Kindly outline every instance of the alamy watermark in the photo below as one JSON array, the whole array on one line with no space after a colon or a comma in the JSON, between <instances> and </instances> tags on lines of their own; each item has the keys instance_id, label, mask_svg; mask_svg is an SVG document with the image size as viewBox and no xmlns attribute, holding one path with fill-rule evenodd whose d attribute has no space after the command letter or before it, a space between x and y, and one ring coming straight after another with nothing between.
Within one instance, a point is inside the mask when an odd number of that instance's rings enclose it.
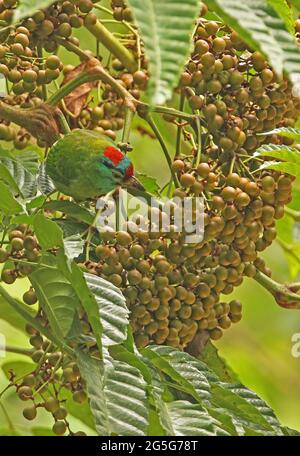
<instances>
[{"instance_id":1,"label":"alamy watermark","mask_svg":"<svg viewBox=\"0 0 300 456\"><path fill-rule=\"evenodd\" d=\"M119 229L133 233L140 231L148 231L154 233L180 233L184 234L186 243L199 243L203 240L204 234L204 199L200 197L186 197L182 199L177 196L171 199L165 198L158 199L154 197L149 198L139 197L132 197L125 189L119 190L118 201L111 195L103 197L98 199L96 207L98 212L96 223L96 227L100 233L107 231L116 231Z\"/></svg>"},{"instance_id":2,"label":"alamy watermark","mask_svg":"<svg viewBox=\"0 0 300 456\"><path fill-rule=\"evenodd\" d=\"M294 358L300 358L300 333L294 333L292 336L291 340L292 344L293 344L291 349L291 353Z\"/></svg>"}]
</instances>

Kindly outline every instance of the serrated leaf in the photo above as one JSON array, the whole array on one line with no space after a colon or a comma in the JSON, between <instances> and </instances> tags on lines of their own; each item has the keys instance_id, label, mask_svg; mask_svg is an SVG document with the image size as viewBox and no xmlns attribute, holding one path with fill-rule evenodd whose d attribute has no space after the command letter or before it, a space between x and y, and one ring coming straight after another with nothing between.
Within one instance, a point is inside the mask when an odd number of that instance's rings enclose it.
<instances>
[{"instance_id":1,"label":"serrated leaf","mask_svg":"<svg viewBox=\"0 0 300 456\"><path fill-rule=\"evenodd\" d=\"M267 0L268 4L272 6L272 7L281 18L285 24L288 31L292 34L294 34L295 30L295 26L294 21L293 12L286 0Z\"/></svg>"},{"instance_id":2,"label":"serrated leaf","mask_svg":"<svg viewBox=\"0 0 300 456\"><path fill-rule=\"evenodd\" d=\"M98 361L81 352L77 351L78 363L81 373L86 382L89 395L91 408L95 421L96 429L99 435L142 436L146 434L148 423L148 411L146 395L146 386L138 370L124 363L110 359L110 364L104 366Z\"/></svg>"},{"instance_id":3,"label":"serrated leaf","mask_svg":"<svg viewBox=\"0 0 300 456\"><path fill-rule=\"evenodd\" d=\"M285 173L289 174L298 178L300 178L300 166L294 163L293 163L270 161L271 162L266 162L258 168L260 169L258 170L271 169Z\"/></svg>"},{"instance_id":4,"label":"serrated leaf","mask_svg":"<svg viewBox=\"0 0 300 456\"><path fill-rule=\"evenodd\" d=\"M219 423L206 412L202 410L200 406L187 401L173 401L165 404L169 417L169 423L171 423L171 427L169 430L169 435L174 436L215 436L221 433L216 425ZM224 431L222 435L227 435Z\"/></svg>"},{"instance_id":5,"label":"serrated leaf","mask_svg":"<svg viewBox=\"0 0 300 456\"><path fill-rule=\"evenodd\" d=\"M149 62L150 79L148 92L151 104L163 104L167 99L171 98L172 90L177 84L191 46L192 31L194 26L194 22L199 12L200 5L198 0L185 0L184 2L180 0L146 0L142 2L139 0L129 0L129 4L133 12L135 20L140 31L141 37L144 43Z\"/></svg>"},{"instance_id":6,"label":"serrated leaf","mask_svg":"<svg viewBox=\"0 0 300 456\"><path fill-rule=\"evenodd\" d=\"M155 195L159 195L160 188L158 184L156 179L150 176L144 175L146 174L137 173L136 176L137 177L139 181L148 193Z\"/></svg>"},{"instance_id":7,"label":"serrated leaf","mask_svg":"<svg viewBox=\"0 0 300 456\"><path fill-rule=\"evenodd\" d=\"M73 218L81 222L84 222L88 224L92 224L94 220L94 216L90 211L75 203L70 201L51 201L46 203L44 207L52 211L58 211L64 213Z\"/></svg>"},{"instance_id":8,"label":"serrated leaf","mask_svg":"<svg viewBox=\"0 0 300 456\"><path fill-rule=\"evenodd\" d=\"M267 27L271 35L277 43L277 51L280 50L282 55L284 71L290 74L291 81L296 84L299 79L300 51L299 43L296 40L294 33L289 33L286 28L285 24L281 17L279 16L277 11L264 0L247 0L251 5L252 8L257 12L257 16L260 17ZM275 62L270 60L270 62L276 71Z\"/></svg>"},{"instance_id":9,"label":"serrated leaf","mask_svg":"<svg viewBox=\"0 0 300 456\"><path fill-rule=\"evenodd\" d=\"M64 246L65 252L68 258L72 260L77 258L82 254L84 250L85 242L80 235L74 235L64 239Z\"/></svg>"},{"instance_id":10,"label":"serrated leaf","mask_svg":"<svg viewBox=\"0 0 300 456\"><path fill-rule=\"evenodd\" d=\"M55 191L56 189L54 184L52 180L47 174L45 168L45 163L42 163L40 166L37 180L38 186L39 189L42 194L47 195Z\"/></svg>"},{"instance_id":11,"label":"serrated leaf","mask_svg":"<svg viewBox=\"0 0 300 456\"><path fill-rule=\"evenodd\" d=\"M40 261L47 266L39 266L34 272L30 274L29 278L38 296L39 302L48 318L52 331L56 334L58 338L62 339L67 336L71 329L76 312L80 306L80 302L71 283L66 278L59 269L55 257L48 255L44 255Z\"/></svg>"},{"instance_id":12,"label":"serrated leaf","mask_svg":"<svg viewBox=\"0 0 300 456\"><path fill-rule=\"evenodd\" d=\"M188 354L166 346L154 346L148 349L157 354L166 361L167 361L174 371L181 376L181 380L178 376L174 377L171 370L167 371L165 366L161 365L163 371L175 380L178 379L181 383L183 378L185 380L182 385L187 385L187 381L197 393L199 402L210 398L210 386L206 376L202 371L202 363ZM158 362L154 360L154 365L159 366ZM206 374L208 370L204 368Z\"/></svg>"},{"instance_id":13,"label":"serrated leaf","mask_svg":"<svg viewBox=\"0 0 300 456\"><path fill-rule=\"evenodd\" d=\"M18 6L15 11L13 18L13 23L18 23L20 20L25 18L31 15L37 11L46 8L52 4L55 3L53 0L20 0Z\"/></svg>"},{"instance_id":14,"label":"serrated leaf","mask_svg":"<svg viewBox=\"0 0 300 456\"><path fill-rule=\"evenodd\" d=\"M85 272L84 276L87 284L90 290L93 294L98 306L98 314L100 317L103 328L102 342L103 346L110 346L119 344L126 340L127 334L127 326L129 323L129 311L126 305L126 301L120 290L109 282L97 276Z\"/></svg>"},{"instance_id":15,"label":"serrated leaf","mask_svg":"<svg viewBox=\"0 0 300 456\"><path fill-rule=\"evenodd\" d=\"M35 196L37 192L36 176L26 169L23 165L22 160L13 160L9 158L1 159L1 167L5 166L9 173L12 179L6 181L15 193L20 195L25 198L31 198ZM3 176L3 169L2 174Z\"/></svg>"},{"instance_id":16,"label":"serrated leaf","mask_svg":"<svg viewBox=\"0 0 300 456\"><path fill-rule=\"evenodd\" d=\"M251 428L268 431L272 431L272 427L270 424L260 412L253 404L249 403L242 397L234 393L228 388L226 384L223 386L220 384L213 384L211 388L212 395L212 399L211 401L212 405L225 409L229 415L235 418L238 422Z\"/></svg>"},{"instance_id":17,"label":"serrated leaf","mask_svg":"<svg viewBox=\"0 0 300 456\"><path fill-rule=\"evenodd\" d=\"M262 136L269 135L277 135L294 139L295 142L300 142L300 130L299 128L285 127L280 127L264 133L258 134L258 135Z\"/></svg>"},{"instance_id":18,"label":"serrated leaf","mask_svg":"<svg viewBox=\"0 0 300 456\"><path fill-rule=\"evenodd\" d=\"M206 0L206 3L211 10L215 11L226 24L234 29L240 36L250 47L260 51L266 56L278 74L282 74L283 70L283 51L279 48L275 38L262 19L258 14L257 8L253 6L252 0L246 0L242 1L236 0Z\"/></svg>"}]
</instances>

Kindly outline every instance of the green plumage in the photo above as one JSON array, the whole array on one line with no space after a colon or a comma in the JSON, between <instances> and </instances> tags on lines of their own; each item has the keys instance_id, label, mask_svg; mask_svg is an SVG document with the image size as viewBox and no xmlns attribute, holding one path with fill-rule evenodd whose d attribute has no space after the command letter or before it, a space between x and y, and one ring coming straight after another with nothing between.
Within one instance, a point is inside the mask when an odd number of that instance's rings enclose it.
<instances>
[{"instance_id":1,"label":"green plumage","mask_svg":"<svg viewBox=\"0 0 300 456\"><path fill-rule=\"evenodd\" d=\"M78 200L83 200L100 196L109 192L121 184L121 180L125 177L116 169L103 165L103 154L107 147L116 147L112 140L96 132L85 130L75 130L65 136L54 144L49 153L46 162L46 172L51 178L56 186L57 190Z\"/></svg>"}]
</instances>

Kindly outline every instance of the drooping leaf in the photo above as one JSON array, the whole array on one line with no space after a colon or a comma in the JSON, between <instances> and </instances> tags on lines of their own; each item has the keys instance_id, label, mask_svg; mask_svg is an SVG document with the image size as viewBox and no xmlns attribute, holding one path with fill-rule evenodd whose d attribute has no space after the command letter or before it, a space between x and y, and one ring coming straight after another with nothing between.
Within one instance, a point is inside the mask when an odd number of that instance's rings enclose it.
<instances>
[{"instance_id":1,"label":"drooping leaf","mask_svg":"<svg viewBox=\"0 0 300 456\"><path fill-rule=\"evenodd\" d=\"M83 252L85 244L85 242L79 234L78 235L74 235L66 238L64 240L64 244L65 252L68 258L72 260L78 258Z\"/></svg>"},{"instance_id":2,"label":"drooping leaf","mask_svg":"<svg viewBox=\"0 0 300 456\"><path fill-rule=\"evenodd\" d=\"M299 43L296 40L294 33L291 34L287 29L285 24L281 17L279 16L277 11L264 0L247 0L251 5L253 9L257 11L257 16L261 18L266 25L270 33L277 43L277 49L281 50L282 55L284 72L288 73L293 83L296 84L299 82L300 49ZM276 71L275 61L270 62Z\"/></svg>"},{"instance_id":3,"label":"drooping leaf","mask_svg":"<svg viewBox=\"0 0 300 456\"><path fill-rule=\"evenodd\" d=\"M260 135L277 135L287 137L294 139L295 142L299 142L300 140L300 130L299 128L285 127L279 127L281 128L276 128L270 131L259 134Z\"/></svg>"},{"instance_id":4,"label":"drooping leaf","mask_svg":"<svg viewBox=\"0 0 300 456\"><path fill-rule=\"evenodd\" d=\"M158 184L156 179L150 176L148 176L144 174L137 173L136 176L147 192L154 195L159 195L159 192L160 188Z\"/></svg>"},{"instance_id":5,"label":"drooping leaf","mask_svg":"<svg viewBox=\"0 0 300 456\"><path fill-rule=\"evenodd\" d=\"M25 198L31 198L35 196L37 191L37 187L36 176L29 171L25 168L20 160L13 160L9 158L1 160L0 164L0 168L1 176L6 183L11 187L15 194L18 194ZM7 174L7 171L10 175L10 179ZM6 173L3 168L6 168Z\"/></svg>"},{"instance_id":6,"label":"drooping leaf","mask_svg":"<svg viewBox=\"0 0 300 456\"><path fill-rule=\"evenodd\" d=\"M42 194L47 195L55 191L55 186L52 180L47 174L45 168L45 163L43 162L40 166L37 180L39 189Z\"/></svg>"},{"instance_id":7,"label":"drooping leaf","mask_svg":"<svg viewBox=\"0 0 300 456\"><path fill-rule=\"evenodd\" d=\"M80 302L76 294L72 285L60 271L55 257L48 255L43 255L41 261L44 266L38 267L29 277L38 297L40 304L48 318L52 330L57 337L61 339L67 336L71 329L76 312L80 305Z\"/></svg>"},{"instance_id":8,"label":"drooping leaf","mask_svg":"<svg viewBox=\"0 0 300 456\"><path fill-rule=\"evenodd\" d=\"M17 200L12 193L8 186L8 185L1 181L0 182L0 196L1 194L0 203L0 210L1 210L7 215L14 215L18 213L23 212L24 208L23 207Z\"/></svg>"},{"instance_id":9,"label":"drooping leaf","mask_svg":"<svg viewBox=\"0 0 300 456\"><path fill-rule=\"evenodd\" d=\"M129 311L126 305L125 299L120 290L109 282L92 274L88 273L84 274L88 287L95 297L98 307L98 318L100 317L103 328L102 342L104 346L116 345L122 343L127 338L127 327L129 323Z\"/></svg>"},{"instance_id":10,"label":"drooping leaf","mask_svg":"<svg viewBox=\"0 0 300 456\"><path fill-rule=\"evenodd\" d=\"M233 28L248 45L252 48L261 51L268 59L278 74L282 74L283 68L283 59L282 50L279 48L275 38L262 19L258 15L257 8L253 7L251 0L240 1L238 0L207 0L206 3L211 10L215 11L226 24Z\"/></svg>"},{"instance_id":11,"label":"drooping leaf","mask_svg":"<svg viewBox=\"0 0 300 456\"><path fill-rule=\"evenodd\" d=\"M219 356L217 348L210 342L208 342L205 347L201 354L200 359L218 376L220 380L224 381L229 382L236 380L236 376L228 366L224 360Z\"/></svg>"},{"instance_id":12,"label":"drooping leaf","mask_svg":"<svg viewBox=\"0 0 300 456\"><path fill-rule=\"evenodd\" d=\"M33 363L22 361L10 361L2 364L1 368L3 372L7 379L10 379L10 373L13 372L16 376L16 378L20 378L29 374L35 370L37 366Z\"/></svg>"},{"instance_id":13,"label":"drooping leaf","mask_svg":"<svg viewBox=\"0 0 300 456\"><path fill-rule=\"evenodd\" d=\"M146 434L148 423L147 417L148 413L146 399L145 384L138 370L131 367L124 363L112 360L109 366L102 364L100 360L93 359L83 352L77 351L78 364L82 375L86 382L90 400L90 406L94 417L97 433L101 435L142 436Z\"/></svg>"},{"instance_id":14,"label":"drooping leaf","mask_svg":"<svg viewBox=\"0 0 300 456\"><path fill-rule=\"evenodd\" d=\"M253 404L249 403L242 397L238 395L233 393L226 385L224 387L218 384L214 384L211 388L212 396L211 404L219 408L222 408L227 411L227 415L228 414L236 419L240 423L256 430L272 431L272 427L265 418L260 412Z\"/></svg>"},{"instance_id":15,"label":"drooping leaf","mask_svg":"<svg viewBox=\"0 0 300 456\"><path fill-rule=\"evenodd\" d=\"M64 248L63 240L62 231L58 225L53 221L46 217L42 214L38 214L35 218L34 223L34 230L39 242L39 243L44 250L52 249L60 247Z\"/></svg>"},{"instance_id":16,"label":"drooping leaf","mask_svg":"<svg viewBox=\"0 0 300 456\"><path fill-rule=\"evenodd\" d=\"M293 12L286 0L267 0L268 4L272 6L272 7L281 18L285 24L288 31L292 34L294 34L295 30Z\"/></svg>"},{"instance_id":17,"label":"drooping leaf","mask_svg":"<svg viewBox=\"0 0 300 456\"><path fill-rule=\"evenodd\" d=\"M81 222L84 222L88 224L92 224L94 219L94 218L90 211L75 203L70 201L51 201L46 203L44 207L52 211L58 211L64 213L73 218Z\"/></svg>"},{"instance_id":18,"label":"drooping leaf","mask_svg":"<svg viewBox=\"0 0 300 456\"><path fill-rule=\"evenodd\" d=\"M168 362L173 369L183 378L192 385L195 390L199 396L200 401L210 398L210 386L206 374L207 368L202 365L201 361L197 360L188 354L171 348L166 346L151 346L151 351L156 353L160 355L164 360ZM202 368L205 368L204 372L202 372Z\"/></svg>"},{"instance_id":19,"label":"drooping leaf","mask_svg":"<svg viewBox=\"0 0 300 456\"><path fill-rule=\"evenodd\" d=\"M151 104L162 104L171 97L172 90L178 82L180 74L189 52L191 44L191 38L194 22L199 12L200 6L198 0L187 0L183 2L179 0L146 0L142 2L139 0L129 0L129 4L133 12L135 20L140 31L141 37L144 43L149 62L150 79L149 84L149 95Z\"/></svg>"},{"instance_id":20,"label":"drooping leaf","mask_svg":"<svg viewBox=\"0 0 300 456\"><path fill-rule=\"evenodd\" d=\"M222 432L220 428L218 428L218 421L211 417L207 412L203 411L199 405L186 401L180 400L182 401L174 401L166 404L166 409L169 415L169 422L171 422L171 427L169 435L184 436L207 436L226 435L225 431Z\"/></svg>"},{"instance_id":21,"label":"drooping leaf","mask_svg":"<svg viewBox=\"0 0 300 456\"><path fill-rule=\"evenodd\" d=\"M20 0L18 6L15 11L14 15L13 20L14 23L18 23L20 20L29 16L37 11L41 9L46 8L52 4L55 3L53 0Z\"/></svg>"}]
</instances>

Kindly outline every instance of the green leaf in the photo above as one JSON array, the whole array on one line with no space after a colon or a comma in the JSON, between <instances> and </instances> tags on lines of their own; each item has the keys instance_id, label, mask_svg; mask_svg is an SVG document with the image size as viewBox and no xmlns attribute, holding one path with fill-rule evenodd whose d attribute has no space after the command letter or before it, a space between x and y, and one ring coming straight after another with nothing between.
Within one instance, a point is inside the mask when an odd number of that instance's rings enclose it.
<instances>
[{"instance_id":1,"label":"green leaf","mask_svg":"<svg viewBox=\"0 0 300 456\"><path fill-rule=\"evenodd\" d=\"M212 397L211 404L219 408L223 408L227 413L229 415L236 419L238 423L245 425L256 430L272 431L272 427L270 424L260 412L255 405L247 401L242 397L230 391L226 384L224 387L219 384L215 384L211 386Z\"/></svg>"},{"instance_id":2,"label":"green leaf","mask_svg":"<svg viewBox=\"0 0 300 456\"><path fill-rule=\"evenodd\" d=\"M31 15L37 11L46 8L52 4L55 3L53 0L20 0L18 6L15 11L13 19L13 23L17 23L21 21L20 20L25 18Z\"/></svg>"},{"instance_id":3,"label":"green leaf","mask_svg":"<svg viewBox=\"0 0 300 456\"><path fill-rule=\"evenodd\" d=\"M81 374L86 382L90 400L90 405L95 421L96 429L99 435L142 436L146 434L148 423L148 412L146 396L146 386L138 370L121 362L110 360L109 366L103 366L100 361L91 358L83 352L77 351L78 363Z\"/></svg>"},{"instance_id":4,"label":"green leaf","mask_svg":"<svg viewBox=\"0 0 300 456\"><path fill-rule=\"evenodd\" d=\"M265 0L251 0L250 4L257 14L263 21L267 27L271 35L277 43L277 51L280 50L282 55L284 71L290 74L291 79L295 84L299 82L300 48L299 44L296 40L294 33L290 34L287 30L284 22L276 10L269 5ZM275 61L270 61L270 62L276 71Z\"/></svg>"},{"instance_id":5,"label":"green leaf","mask_svg":"<svg viewBox=\"0 0 300 456\"><path fill-rule=\"evenodd\" d=\"M154 346L150 349L168 362L171 367L183 378L185 379L185 383L189 382L197 393L199 402L205 399L210 399L210 386L207 377L207 367L200 361L188 354L166 346ZM176 380L175 376L174 380Z\"/></svg>"},{"instance_id":6,"label":"green leaf","mask_svg":"<svg viewBox=\"0 0 300 456\"><path fill-rule=\"evenodd\" d=\"M264 133L259 134L260 136L271 135L277 135L294 139L295 142L300 142L300 130L299 128L285 127L280 127Z\"/></svg>"},{"instance_id":7,"label":"green leaf","mask_svg":"<svg viewBox=\"0 0 300 456\"><path fill-rule=\"evenodd\" d=\"M201 359L217 376L218 374L219 379L226 382L230 382L236 380L236 376L227 365L224 359L220 357L218 353L218 349L209 341L206 345L204 349L201 354Z\"/></svg>"},{"instance_id":8,"label":"green leaf","mask_svg":"<svg viewBox=\"0 0 300 456\"><path fill-rule=\"evenodd\" d=\"M295 27L293 13L292 9L291 9L286 0L267 0L268 4L272 6L272 7L281 18L285 24L287 29L291 34L295 34Z\"/></svg>"},{"instance_id":9,"label":"green leaf","mask_svg":"<svg viewBox=\"0 0 300 456\"><path fill-rule=\"evenodd\" d=\"M176 370L176 366L173 366L172 360L170 359L169 352L173 350L169 347L163 347L168 350L167 354L163 355L158 347L153 348L149 346L146 348L141 350L142 355L149 360L154 367L159 371L165 374L173 380L176 384L180 385L185 392L191 396L200 403L202 400L201 394L203 394L203 390L205 391L205 395L207 398L207 380L203 381L203 377L201 377L201 373L195 370L190 364L186 365L184 372ZM181 352L176 350L176 354L180 355ZM191 378L194 379L194 382L190 382ZM186 378L185 374L188 375L189 379ZM200 379L197 379L197 375L199 375Z\"/></svg>"},{"instance_id":10,"label":"green leaf","mask_svg":"<svg viewBox=\"0 0 300 456\"><path fill-rule=\"evenodd\" d=\"M46 174L45 165L45 163L42 163L39 169L38 179L37 180L39 189L42 194L47 195L55 191L56 189L54 184L50 177Z\"/></svg>"},{"instance_id":11,"label":"green leaf","mask_svg":"<svg viewBox=\"0 0 300 456\"><path fill-rule=\"evenodd\" d=\"M257 149L255 156L266 156L271 157L282 160L286 162L295 164L300 166L300 152L296 148L290 147L283 145L265 144Z\"/></svg>"},{"instance_id":12,"label":"green leaf","mask_svg":"<svg viewBox=\"0 0 300 456\"><path fill-rule=\"evenodd\" d=\"M211 10L215 11L226 24L234 29L247 44L252 48L260 51L266 56L278 74L282 74L283 70L283 59L282 50L279 48L275 38L261 17L259 17L257 7L254 6L252 0L246 0L242 1L238 0L206 0L206 4Z\"/></svg>"},{"instance_id":13,"label":"green leaf","mask_svg":"<svg viewBox=\"0 0 300 456\"><path fill-rule=\"evenodd\" d=\"M185 0L184 2L179 0L146 0L142 2L139 0L129 0L129 4L132 10L144 44L149 63L150 78L149 85L149 95L151 104L163 104L167 99L171 98L172 90L178 82L183 67L186 61L191 45L192 30L200 7L198 0Z\"/></svg>"},{"instance_id":14,"label":"green leaf","mask_svg":"<svg viewBox=\"0 0 300 456\"><path fill-rule=\"evenodd\" d=\"M38 297L40 303L48 318L52 330L60 340L67 336L71 329L76 312L80 305L80 303L72 285L65 277L59 269L57 262L55 257L48 255L44 255L40 261L47 266L39 266L29 277Z\"/></svg>"},{"instance_id":15,"label":"green leaf","mask_svg":"<svg viewBox=\"0 0 300 456\"><path fill-rule=\"evenodd\" d=\"M129 311L126 305L126 301L120 290L109 282L97 276L87 273L84 274L86 282L96 301L98 306L98 320L100 317L103 328L102 341L103 346L110 346L119 344L126 340L127 334L127 327L129 323Z\"/></svg>"},{"instance_id":16,"label":"green leaf","mask_svg":"<svg viewBox=\"0 0 300 456\"><path fill-rule=\"evenodd\" d=\"M38 214L35 218L34 223L34 230L39 242L39 243L44 250L52 249L56 247L64 247L63 240L62 230L60 228L56 223L51 220L47 218L42 214Z\"/></svg>"},{"instance_id":17,"label":"green leaf","mask_svg":"<svg viewBox=\"0 0 300 456\"><path fill-rule=\"evenodd\" d=\"M64 213L73 218L81 222L84 222L90 225L94 222L94 217L90 211L75 203L70 201L51 201L46 203L44 207L52 211L58 211Z\"/></svg>"},{"instance_id":18,"label":"green leaf","mask_svg":"<svg viewBox=\"0 0 300 456\"><path fill-rule=\"evenodd\" d=\"M83 252L85 244L85 242L79 234L77 234L64 239L64 246L65 252L68 258L72 260L78 258Z\"/></svg>"},{"instance_id":19,"label":"green leaf","mask_svg":"<svg viewBox=\"0 0 300 456\"><path fill-rule=\"evenodd\" d=\"M8 167L2 162L0 162L0 179L4 181L10 188L15 194L21 194L21 191L18 186L15 180L12 175L8 169Z\"/></svg>"},{"instance_id":20,"label":"green leaf","mask_svg":"<svg viewBox=\"0 0 300 456\"><path fill-rule=\"evenodd\" d=\"M7 215L14 215L18 213L23 212L23 207L16 199L9 188L5 183L0 181L0 196L1 194L0 203L0 210L1 210Z\"/></svg>"},{"instance_id":21,"label":"green leaf","mask_svg":"<svg viewBox=\"0 0 300 456\"><path fill-rule=\"evenodd\" d=\"M8 158L1 160L1 165L2 171L1 173L3 178L15 193L20 195L25 198L31 198L35 196L37 192L36 176L30 172L25 168L20 160L12 160ZM9 180L7 174L5 179L4 175L3 166L6 168L11 177Z\"/></svg>"},{"instance_id":22,"label":"green leaf","mask_svg":"<svg viewBox=\"0 0 300 456\"><path fill-rule=\"evenodd\" d=\"M298 178L300 178L300 167L297 165L293 163L270 161L271 162L266 162L262 165L261 165L259 169L262 170L267 169L271 169L285 173L292 175Z\"/></svg>"},{"instance_id":23,"label":"green leaf","mask_svg":"<svg viewBox=\"0 0 300 456\"><path fill-rule=\"evenodd\" d=\"M26 319L19 315L11 306L3 296L0 296L0 319L7 322L15 328L25 333L25 329ZM31 313L32 317L34 317L36 313L33 309L29 309L28 306L23 303L20 302L20 305L25 309L23 310Z\"/></svg>"},{"instance_id":24,"label":"green leaf","mask_svg":"<svg viewBox=\"0 0 300 456\"><path fill-rule=\"evenodd\" d=\"M181 401L174 401L166 404L166 410L169 415L169 421L171 424L168 435L175 436L205 436L226 435L226 433L217 428L218 422L206 412L202 410L200 406L187 401L179 400Z\"/></svg>"},{"instance_id":25,"label":"green leaf","mask_svg":"<svg viewBox=\"0 0 300 456\"><path fill-rule=\"evenodd\" d=\"M10 371L12 371L16 374L16 378L22 377L27 375L31 373L36 370L36 365L33 363L22 361L8 361L10 362L3 363L1 367L2 370L7 379L10 379Z\"/></svg>"},{"instance_id":26,"label":"green leaf","mask_svg":"<svg viewBox=\"0 0 300 456\"><path fill-rule=\"evenodd\" d=\"M152 177L148 176L144 174L137 173L137 177L139 181L143 186L148 193L155 195L159 195L160 189L156 179Z\"/></svg>"}]
</instances>

